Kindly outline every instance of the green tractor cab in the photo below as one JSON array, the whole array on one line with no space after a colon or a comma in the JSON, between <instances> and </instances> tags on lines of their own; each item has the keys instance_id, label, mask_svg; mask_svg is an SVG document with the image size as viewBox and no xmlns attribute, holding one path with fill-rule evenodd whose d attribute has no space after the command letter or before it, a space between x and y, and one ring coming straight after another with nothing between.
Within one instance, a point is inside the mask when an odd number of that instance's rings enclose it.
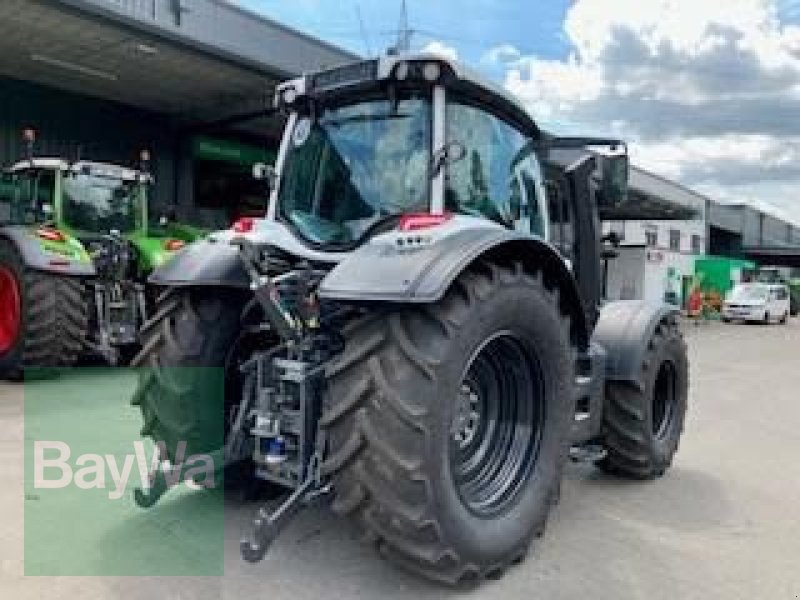
<instances>
[{"instance_id":1,"label":"green tractor cab","mask_svg":"<svg viewBox=\"0 0 800 600\"><path fill-rule=\"evenodd\" d=\"M6 315L0 326L0 373L16 374L26 367L72 366L81 354L97 354L113 365L124 361L138 348L139 332L147 313L148 297L145 280L153 269L164 264L172 255L202 234L198 231L165 221L150 222L148 198L152 180L147 168L148 156L143 153L141 169L88 161L69 162L59 158L32 157L18 162L0 176L0 279L5 291L0 294L0 310ZM45 313L55 321L45 328Z\"/></svg>"}]
</instances>

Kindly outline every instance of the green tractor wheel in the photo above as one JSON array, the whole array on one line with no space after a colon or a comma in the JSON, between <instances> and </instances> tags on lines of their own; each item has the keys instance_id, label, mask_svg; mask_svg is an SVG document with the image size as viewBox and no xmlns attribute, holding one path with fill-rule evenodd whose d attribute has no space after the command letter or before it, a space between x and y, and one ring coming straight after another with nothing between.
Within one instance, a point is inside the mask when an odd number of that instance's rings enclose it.
<instances>
[{"instance_id":1,"label":"green tractor wheel","mask_svg":"<svg viewBox=\"0 0 800 600\"><path fill-rule=\"evenodd\" d=\"M77 278L32 270L25 265L15 247L7 241L0 240L0 375L11 378L19 378L25 368L55 368L72 366L83 351L87 327L87 308L82 282Z\"/></svg>"}]
</instances>

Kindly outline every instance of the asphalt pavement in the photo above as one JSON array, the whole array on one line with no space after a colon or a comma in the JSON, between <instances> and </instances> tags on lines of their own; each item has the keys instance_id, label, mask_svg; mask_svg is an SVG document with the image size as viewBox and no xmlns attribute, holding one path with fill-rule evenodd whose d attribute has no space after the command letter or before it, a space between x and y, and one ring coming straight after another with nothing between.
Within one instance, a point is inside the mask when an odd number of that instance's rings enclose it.
<instances>
[{"instance_id":1,"label":"asphalt pavement","mask_svg":"<svg viewBox=\"0 0 800 600\"><path fill-rule=\"evenodd\" d=\"M503 578L470 591L454 591L416 579L377 557L349 526L322 509L305 512L284 533L262 564L251 565L240 560L238 542L258 506L229 494L224 500L224 575L203 577L26 577L24 560L23 387L17 383L0 385L0 598L97 599L242 599L269 598L275 600L438 598L646 600L736 599L799 600L800 594L800 469L795 462L800 454L800 320L783 326L705 324L685 327L691 355L692 383L686 431L673 468L662 480L637 484L605 475L586 465L569 465L560 504L554 508L545 536L525 562L509 570ZM106 536L102 543L114 545L114 538ZM190 553L203 553L202 548L192 547Z\"/></svg>"}]
</instances>

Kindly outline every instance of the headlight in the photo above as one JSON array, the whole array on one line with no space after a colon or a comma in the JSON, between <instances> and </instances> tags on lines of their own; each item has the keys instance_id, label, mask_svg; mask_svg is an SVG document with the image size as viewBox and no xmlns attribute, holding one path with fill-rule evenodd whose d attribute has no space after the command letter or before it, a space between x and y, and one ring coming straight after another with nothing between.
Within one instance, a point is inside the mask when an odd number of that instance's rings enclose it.
<instances>
[{"instance_id":1,"label":"headlight","mask_svg":"<svg viewBox=\"0 0 800 600\"><path fill-rule=\"evenodd\" d=\"M409 74L409 64L406 62L399 62L395 68L395 78L400 81L404 81L408 78Z\"/></svg>"},{"instance_id":2,"label":"headlight","mask_svg":"<svg viewBox=\"0 0 800 600\"><path fill-rule=\"evenodd\" d=\"M423 75L424 79L430 82L434 82L438 80L441 75L441 67L438 63L434 62L429 62L431 63L426 63L423 69Z\"/></svg>"},{"instance_id":3,"label":"headlight","mask_svg":"<svg viewBox=\"0 0 800 600\"><path fill-rule=\"evenodd\" d=\"M297 90L293 87L287 87L282 93L282 101L287 105L291 105L296 101L297 97Z\"/></svg>"}]
</instances>

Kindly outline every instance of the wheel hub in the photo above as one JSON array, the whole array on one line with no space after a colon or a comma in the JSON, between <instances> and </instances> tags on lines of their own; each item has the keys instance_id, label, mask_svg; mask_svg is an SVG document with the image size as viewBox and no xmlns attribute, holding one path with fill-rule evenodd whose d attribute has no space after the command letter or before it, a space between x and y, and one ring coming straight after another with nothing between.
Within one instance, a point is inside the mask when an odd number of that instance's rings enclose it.
<instances>
[{"instance_id":1,"label":"wheel hub","mask_svg":"<svg viewBox=\"0 0 800 600\"><path fill-rule=\"evenodd\" d=\"M21 319L21 305L19 288L16 277L7 267L0 266L0 354L5 353L14 346L19 335Z\"/></svg>"},{"instance_id":2,"label":"wheel hub","mask_svg":"<svg viewBox=\"0 0 800 600\"><path fill-rule=\"evenodd\" d=\"M483 518L498 514L511 504L519 491L524 488L536 461L544 419L544 381L539 362L531 347L513 334L503 331L488 339L473 355L455 395L449 454L451 473L462 502L470 511Z\"/></svg>"},{"instance_id":3,"label":"wheel hub","mask_svg":"<svg viewBox=\"0 0 800 600\"><path fill-rule=\"evenodd\" d=\"M469 446L473 441L479 428L481 416L480 413L480 398L477 392L473 388L471 384L465 383L461 385L457 401L456 413L453 420L453 425L451 429L454 441L463 449Z\"/></svg>"}]
</instances>

